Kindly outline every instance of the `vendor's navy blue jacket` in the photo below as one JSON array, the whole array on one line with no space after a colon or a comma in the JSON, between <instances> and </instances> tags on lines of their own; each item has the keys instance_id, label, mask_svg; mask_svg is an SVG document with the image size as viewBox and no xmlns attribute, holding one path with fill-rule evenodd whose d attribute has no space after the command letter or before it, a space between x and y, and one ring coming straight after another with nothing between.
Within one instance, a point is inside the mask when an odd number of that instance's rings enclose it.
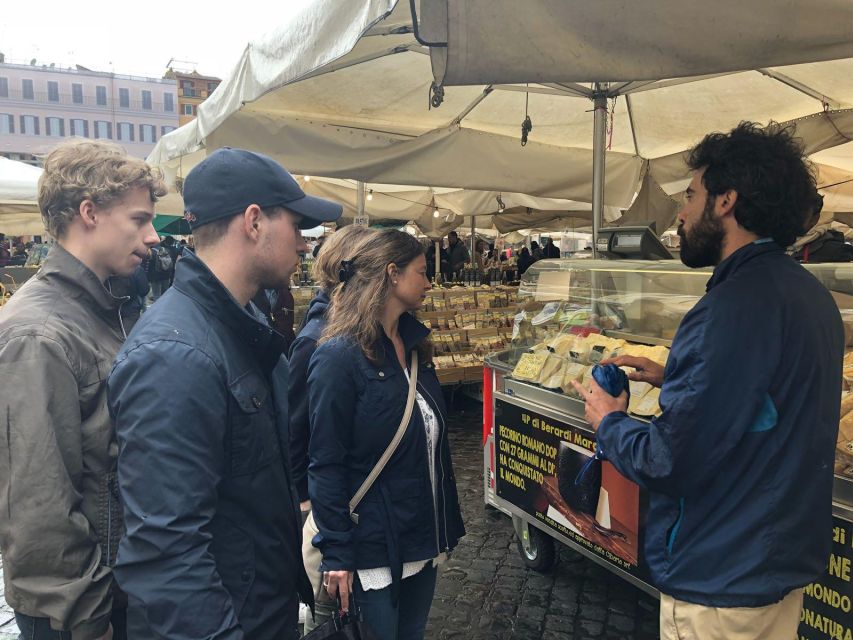
<instances>
[{"instance_id":1,"label":"vendor's navy blue jacket","mask_svg":"<svg viewBox=\"0 0 853 640\"><path fill-rule=\"evenodd\" d=\"M417 389L436 414L440 430L436 458L436 494L434 502L423 419L416 402L407 431L389 462L356 510L359 523L354 525L348 514L348 503L390 443L402 419L408 392L408 380L396 357L392 343L383 335L384 358L380 366L372 364L352 340L337 337L317 347L309 366L309 396L311 423L309 489L314 517L320 533L312 541L323 553L322 570L355 570L390 566L394 588L398 587L404 562L430 559L454 547L464 532L449 448L445 405L432 362L419 362ZM405 313L400 319L399 330L407 355L430 332L412 316Z\"/></svg>"},{"instance_id":2,"label":"vendor's navy blue jacket","mask_svg":"<svg viewBox=\"0 0 853 640\"><path fill-rule=\"evenodd\" d=\"M322 290L310 301L304 323L290 349L289 362L290 455L294 481L300 501L308 501L308 445L310 437L310 429L308 391L308 369L311 357L326 325L325 314L330 301L326 290Z\"/></svg>"},{"instance_id":3,"label":"vendor's navy blue jacket","mask_svg":"<svg viewBox=\"0 0 853 640\"><path fill-rule=\"evenodd\" d=\"M290 638L297 623L299 592L306 602L314 602L302 562L300 519L288 464L287 366L281 336L240 306L196 255L187 252L178 265L174 286L143 316L120 351L108 382L109 404L116 423L119 445L119 484L124 505L126 532L119 546L115 577L129 597L129 637L150 640L222 640Z\"/></svg>"},{"instance_id":4,"label":"vendor's navy blue jacket","mask_svg":"<svg viewBox=\"0 0 853 640\"><path fill-rule=\"evenodd\" d=\"M615 412L602 419L597 436L601 452L625 475L651 491L644 550L654 585L662 592L680 600L716 607L761 607L781 600L788 592L812 582L822 573L829 559L834 450L837 435L844 336L839 311L828 290L773 242L759 241L742 248L718 265L709 281L706 294L684 318L675 337L666 367L660 402L663 414L647 425Z\"/></svg>"}]
</instances>

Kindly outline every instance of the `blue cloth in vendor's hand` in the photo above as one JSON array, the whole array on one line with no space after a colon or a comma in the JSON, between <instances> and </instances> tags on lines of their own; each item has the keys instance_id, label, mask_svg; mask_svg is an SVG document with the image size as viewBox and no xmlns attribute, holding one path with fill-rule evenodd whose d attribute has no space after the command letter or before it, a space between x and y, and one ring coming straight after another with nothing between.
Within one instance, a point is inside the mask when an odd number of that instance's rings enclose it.
<instances>
[{"instance_id":1,"label":"blue cloth in vendor's hand","mask_svg":"<svg viewBox=\"0 0 853 640\"><path fill-rule=\"evenodd\" d=\"M623 392L627 392L630 397L629 381L627 376L624 371L619 368L614 364L608 364L606 365L594 365L592 372L592 376L601 387L613 397L617 397Z\"/></svg>"}]
</instances>

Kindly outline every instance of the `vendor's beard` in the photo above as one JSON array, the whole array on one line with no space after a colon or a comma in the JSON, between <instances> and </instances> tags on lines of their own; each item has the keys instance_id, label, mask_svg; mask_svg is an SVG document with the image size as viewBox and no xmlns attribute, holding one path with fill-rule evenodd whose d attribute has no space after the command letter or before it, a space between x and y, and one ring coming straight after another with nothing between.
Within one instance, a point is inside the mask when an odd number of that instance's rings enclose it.
<instances>
[{"instance_id":1,"label":"vendor's beard","mask_svg":"<svg viewBox=\"0 0 853 640\"><path fill-rule=\"evenodd\" d=\"M688 233L684 232L683 225L678 227L677 232L680 238L680 259L687 267L696 268L717 265L720 261L725 234L722 224L713 214L713 202L709 200L703 211L700 219Z\"/></svg>"}]
</instances>

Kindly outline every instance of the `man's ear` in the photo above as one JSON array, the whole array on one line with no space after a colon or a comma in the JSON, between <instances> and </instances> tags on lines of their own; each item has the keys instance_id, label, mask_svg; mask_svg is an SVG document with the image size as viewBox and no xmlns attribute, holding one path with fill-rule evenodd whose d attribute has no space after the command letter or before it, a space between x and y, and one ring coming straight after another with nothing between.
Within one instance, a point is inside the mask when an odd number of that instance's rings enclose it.
<instances>
[{"instance_id":1,"label":"man's ear","mask_svg":"<svg viewBox=\"0 0 853 640\"><path fill-rule=\"evenodd\" d=\"M259 229L263 215L259 205L252 204L244 210L243 219L243 227L244 231L248 237L254 240L257 240L259 233Z\"/></svg>"},{"instance_id":2,"label":"man's ear","mask_svg":"<svg viewBox=\"0 0 853 640\"><path fill-rule=\"evenodd\" d=\"M733 215L738 195L737 190L730 189L715 197L715 205L714 210L717 217L722 218L729 215Z\"/></svg>"},{"instance_id":3,"label":"man's ear","mask_svg":"<svg viewBox=\"0 0 853 640\"><path fill-rule=\"evenodd\" d=\"M78 209L81 219L86 228L90 229L94 228L97 224L98 215L99 213L95 204L92 200L86 199L81 202Z\"/></svg>"}]
</instances>

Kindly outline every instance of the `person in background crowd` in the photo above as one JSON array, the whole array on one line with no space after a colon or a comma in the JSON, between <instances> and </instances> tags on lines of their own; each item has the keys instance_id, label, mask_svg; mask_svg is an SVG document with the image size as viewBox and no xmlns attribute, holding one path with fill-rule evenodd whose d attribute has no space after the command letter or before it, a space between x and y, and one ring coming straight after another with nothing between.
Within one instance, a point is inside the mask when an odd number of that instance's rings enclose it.
<instances>
[{"instance_id":1,"label":"person in background crowd","mask_svg":"<svg viewBox=\"0 0 853 640\"><path fill-rule=\"evenodd\" d=\"M316 258L318 255L325 241L325 237L320 237L316 242L314 247L312 251L312 257Z\"/></svg>"},{"instance_id":2,"label":"person in background crowd","mask_svg":"<svg viewBox=\"0 0 853 640\"><path fill-rule=\"evenodd\" d=\"M5 234L0 233L0 266L5 266L9 261L11 257L11 254Z\"/></svg>"},{"instance_id":3,"label":"person in background crowd","mask_svg":"<svg viewBox=\"0 0 853 640\"><path fill-rule=\"evenodd\" d=\"M523 275L526 271L535 261L531 255L527 247L523 247L520 253L517 264L518 268L519 276Z\"/></svg>"},{"instance_id":4,"label":"person in background crowd","mask_svg":"<svg viewBox=\"0 0 853 640\"><path fill-rule=\"evenodd\" d=\"M259 317L249 302L259 289L285 289L306 247L299 231L340 217L341 205L305 195L291 175L266 155L224 147L208 156L187 175L183 189L186 217L194 232L197 251L180 260L174 286L143 315L114 365L108 381L109 403L119 435L119 481L127 529L119 545L116 578L129 597L128 628L134 639L197 640L201 638L236 640L246 638L295 640L300 597L313 607L311 588L302 564L299 507L290 474L286 437L288 430L287 367L283 338Z\"/></svg>"},{"instance_id":5,"label":"person in background crowd","mask_svg":"<svg viewBox=\"0 0 853 640\"><path fill-rule=\"evenodd\" d=\"M560 250L553 242L552 238L548 237L545 241L545 245L543 251L544 257L549 259L556 258L560 258Z\"/></svg>"},{"instance_id":6,"label":"person in background crowd","mask_svg":"<svg viewBox=\"0 0 853 640\"><path fill-rule=\"evenodd\" d=\"M171 266L168 273L168 283L166 287L167 289L172 284L175 272L175 267L180 256L181 251L173 236L166 236L162 241L161 245L166 251L171 259Z\"/></svg>"},{"instance_id":7,"label":"person in background crowd","mask_svg":"<svg viewBox=\"0 0 853 640\"><path fill-rule=\"evenodd\" d=\"M815 179L791 130L772 123L766 129L745 121L728 133L710 133L689 153L688 164L693 173L678 220L682 262L689 267L715 266L704 297L682 319L665 369L644 358L618 357L611 362L637 370L630 377L661 387L661 415L648 425L626 415L627 396L611 397L593 381L591 389L576 385L586 399L586 416L597 433L598 452L623 474L651 492L644 549L653 584L661 591L660 627L663 640L689 637L709 640L795 638L800 620L804 586L818 579L825 569L831 541L834 449L838 430L844 336L839 310L827 289L785 253L814 209Z\"/></svg>"},{"instance_id":8,"label":"person in background crowd","mask_svg":"<svg viewBox=\"0 0 853 640\"><path fill-rule=\"evenodd\" d=\"M448 248L447 250L450 274L451 279L463 269L465 264L470 262L471 258L468 250L464 243L459 240L458 235L455 231L451 231L448 235Z\"/></svg>"},{"instance_id":9,"label":"person in background crowd","mask_svg":"<svg viewBox=\"0 0 853 640\"><path fill-rule=\"evenodd\" d=\"M474 264L475 267L482 275L488 267L487 254L488 247L486 242L480 239L476 241L475 245Z\"/></svg>"},{"instance_id":10,"label":"person in background crowd","mask_svg":"<svg viewBox=\"0 0 853 640\"><path fill-rule=\"evenodd\" d=\"M295 338L293 326L294 318L294 300L289 287L290 286L275 290L260 289L252 299L252 302L263 316L271 327L281 334L285 341L285 351L289 350Z\"/></svg>"},{"instance_id":11,"label":"person in background crowd","mask_svg":"<svg viewBox=\"0 0 853 640\"><path fill-rule=\"evenodd\" d=\"M152 302L157 301L162 294L169 288L174 267L174 262L165 244L166 238L163 238L157 246L151 248L148 258L148 268L147 275L150 285L150 289Z\"/></svg>"},{"instance_id":12,"label":"person in background crowd","mask_svg":"<svg viewBox=\"0 0 853 640\"><path fill-rule=\"evenodd\" d=\"M327 325L309 365L309 405L311 430L308 484L313 516L319 531L311 542L323 553L322 568L330 597L340 596L344 608L348 610L352 592L365 620L376 632L379 640L421 640L433 597L438 558L454 547L464 533L450 453L442 392L433 367L427 329L410 313L419 309L430 287L423 250L417 239L401 231L387 229L366 240L344 263L327 314ZM398 430L408 396L411 355L416 350L419 355L416 402L404 438L358 507L358 525L350 518L348 504Z\"/></svg>"},{"instance_id":13,"label":"person in background crowd","mask_svg":"<svg viewBox=\"0 0 853 640\"><path fill-rule=\"evenodd\" d=\"M427 263L427 276L431 282L435 281L436 274L435 253L436 250L434 241L428 241L428 245L426 248L425 255ZM447 251L443 245L443 240L439 240L440 245L439 260L439 266L441 274L446 278L449 274L449 257Z\"/></svg>"},{"instance_id":14,"label":"person in background crowd","mask_svg":"<svg viewBox=\"0 0 853 640\"><path fill-rule=\"evenodd\" d=\"M120 313L123 320L125 330L130 333L145 308L145 304L150 287L147 277L147 272L144 263L138 266L130 276L114 276L109 279L107 285L108 290L117 298L125 298L120 308Z\"/></svg>"},{"instance_id":15,"label":"person in background crowd","mask_svg":"<svg viewBox=\"0 0 853 640\"><path fill-rule=\"evenodd\" d=\"M116 435L106 407L106 374L126 335L119 309L124 301L110 294L105 285L110 275L130 276L158 239L152 223L156 199L167 193L162 179L144 161L128 156L121 147L100 141L75 141L61 144L48 154L38 185L38 200L45 226L56 242L40 270L17 291L0 313L0 370L5 379L16 382L0 386L0 404L6 420L6 435L0 447L0 532L6 600L13 609L22 638L41 640L125 638L125 601L113 582L113 565L122 523L116 479Z\"/></svg>"},{"instance_id":16,"label":"person in background crowd","mask_svg":"<svg viewBox=\"0 0 853 640\"><path fill-rule=\"evenodd\" d=\"M540 260L544 258L544 254L537 241L531 241L530 245L530 252L534 262Z\"/></svg>"},{"instance_id":17,"label":"person in background crowd","mask_svg":"<svg viewBox=\"0 0 853 640\"><path fill-rule=\"evenodd\" d=\"M303 523L310 511L311 505L308 492L308 451L310 435L308 392L308 366L321 335L326 326L326 314L330 300L331 293L340 282L341 261L349 255L359 255L361 243L377 232L362 226L350 225L335 232L328 238L313 265L312 276L321 289L309 304L304 323L289 352L290 371L289 392L290 414L290 455L294 481L299 497ZM306 618L304 634L328 620L332 613L333 607L326 594L315 595L315 614Z\"/></svg>"}]
</instances>

